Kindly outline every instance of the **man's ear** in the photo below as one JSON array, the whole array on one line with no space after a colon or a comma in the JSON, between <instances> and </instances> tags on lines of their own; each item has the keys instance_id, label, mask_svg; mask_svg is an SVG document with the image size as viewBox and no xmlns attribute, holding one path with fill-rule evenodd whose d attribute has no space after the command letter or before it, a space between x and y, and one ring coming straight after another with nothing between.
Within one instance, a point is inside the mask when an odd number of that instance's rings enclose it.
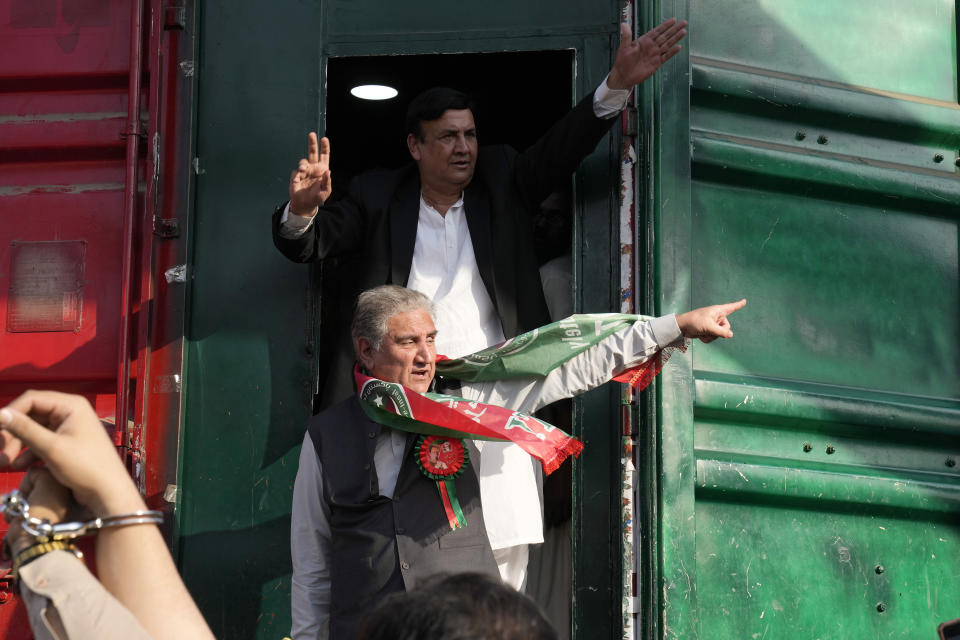
<instances>
[{"instance_id":1,"label":"man's ear","mask_svg":"<svg viewBox=\"0 0 960 640\"><path fill-rule=\"evenodd\" d=\"M421 158L420 147L419 148L420 141L413 133L409 133L407 137L407 144L409 152L412 157L415 161L419 162Z\"/></svg>"},{"instance_id":2,"label":"man's ear","mask_svg":"<svg viewBox=\"0 0 960 640\"><path fill-rule=\"evenodd\" d=\"M374 363L374 354L376 351L368 340L363 337L358 337L356 344L356 352L359 360L363 367L370 371L372 370Z\"/></svg>"}]
</instances>

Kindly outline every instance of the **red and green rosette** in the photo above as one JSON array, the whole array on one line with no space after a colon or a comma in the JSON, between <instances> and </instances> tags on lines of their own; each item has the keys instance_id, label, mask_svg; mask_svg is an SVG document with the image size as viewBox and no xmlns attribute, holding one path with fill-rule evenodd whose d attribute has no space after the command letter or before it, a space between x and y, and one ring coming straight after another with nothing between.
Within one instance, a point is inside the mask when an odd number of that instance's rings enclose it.
<instances>
[{"instance_id":1,"label":"red and green rosette","mask_svg":"<svg viewBox=\"0 0 960 640\"><path fill-rule=\"evenodd\" d=\"M435 435L421 435L413 452L417 464L423 474L436 482L437 486L451 530L466 526L466 520L458 500L453 479L459 476L469 463L469 454L461 439Z\"/></svg>"}]
</instances>

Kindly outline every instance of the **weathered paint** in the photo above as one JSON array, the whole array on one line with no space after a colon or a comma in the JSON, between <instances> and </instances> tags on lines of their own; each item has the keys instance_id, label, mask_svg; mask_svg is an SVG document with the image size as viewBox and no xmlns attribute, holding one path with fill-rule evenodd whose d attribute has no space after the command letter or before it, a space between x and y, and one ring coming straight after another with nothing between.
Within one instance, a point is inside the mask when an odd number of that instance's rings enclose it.
<instances>
[{"instance_id":1,"label":"weathered paint","mask_svg":"<svg viewBox=\"0 0 960 640\"><path fill-rule=\"evenodd\" d=\"M190 143L189 92L166 72L176 63L184 41L166 32L160 0L131 3L114 0L43 2L8 0L0 2L0 86L0 323L0 404L33 386L83 394L106 423L115 425L113 435L148 503L172 516L172 506L162 502L161 493L175 477L180 389L152 388L154 377L179 375L184 292L157 282L172 254L185 252L185 238L153 236L153 217L186 220L188 184L177 152ZM0 626L6 638L28 637L23 611L11 604L0 610ZM1 474L0 490L6 491L19 483L19 474Z\"/></svg>"},{"instance_id":2,"label":"weathered paint","mask_svg":"<svg viewBox=\"0 0 960 640\"><path fill-rule=\"evenodd\" d=\"M919 4L734 1L690 4L690 98L668 90L661 97L660 114L670 113L658 149L651 220L655 234L657 304L662 312L747 296L750 305L732 318L736 339L694 348L665 368L653 417L662 427L647 440L659 449L659 476L649 476L661 527L649 544L659 555L658 591L646 591L646 610L662 614L650 637L822 638L934 636L937 623L954 617L960 585L952 568L958 549L960 421L960 286L957 207L960 187L955 159L960 148L955 3L933 0Z\"/></svg>"}]
</instances>

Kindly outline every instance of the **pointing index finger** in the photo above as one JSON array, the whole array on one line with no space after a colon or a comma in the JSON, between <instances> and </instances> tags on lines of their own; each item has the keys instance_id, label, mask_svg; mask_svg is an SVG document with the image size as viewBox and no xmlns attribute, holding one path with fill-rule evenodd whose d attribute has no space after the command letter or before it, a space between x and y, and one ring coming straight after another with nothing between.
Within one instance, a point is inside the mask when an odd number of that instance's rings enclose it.
<instances>
[{"instance_id":1,"label":"pointing index finger","mask_svg":"<svg viewBox=\"0 0 960 640\"><path fill-rule=\"evenodd\" d=\"M725 315L730 314L746 306L747 300L744 298L738 301L729 303L720 306L722 311Z\"/></svg>"}]
</instances>

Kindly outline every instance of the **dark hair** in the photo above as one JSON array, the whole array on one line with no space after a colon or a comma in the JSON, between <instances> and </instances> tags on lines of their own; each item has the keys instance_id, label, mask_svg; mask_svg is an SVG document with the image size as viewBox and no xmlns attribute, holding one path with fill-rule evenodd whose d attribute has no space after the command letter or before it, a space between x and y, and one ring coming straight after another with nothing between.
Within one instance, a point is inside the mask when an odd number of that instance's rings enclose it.
<instances>
[{"instance_id":1,"label":"dark hair","mask_svg":"<svg viewBox=\"0 0 960 640\"><path fill-rule=\"evenodd\" d=\"M366 619L359 631L358 640L557 640L557 634L533 600L492 576L476 573L463 573L431 578L412 592L394 594L387 598Z\"/></svg>"},{"instance_id":2,"label":"dark hair","mask_svg":"<svg viewBox=\"0 0 960 640\"><path fill-rule=\"evenodd\" d=\"M405 125L407 134L413 134L422 141L425 136L420 123L439 119L447 109L459 110L468 109L474 112L474 107L471 97L455 89L443 87L435 87L423 91L410 102L407 109Z\"/></svg>"}]
</instances>

